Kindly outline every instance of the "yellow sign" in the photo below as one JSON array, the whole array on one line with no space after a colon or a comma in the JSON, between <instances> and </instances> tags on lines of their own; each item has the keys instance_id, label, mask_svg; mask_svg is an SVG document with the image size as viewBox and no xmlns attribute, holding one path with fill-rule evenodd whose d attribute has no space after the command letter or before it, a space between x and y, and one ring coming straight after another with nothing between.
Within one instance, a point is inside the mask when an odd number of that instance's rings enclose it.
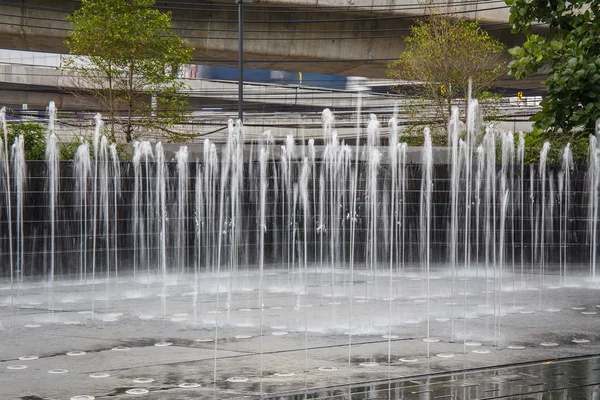
<instances>
[{"instance_id":1,"label":"yellow sign","mask_svg":"<svg viewBox=\"0 0 600 400\"><path fill-rule=\"evenodd\" d=\"M443 95L445 95L447 92L446 86L445 85L441 85L440 88L440 93Z\"/></svg>"},{"instance_id":2,"label":"yellow sign","mask_svg":"<svg viewBox=\"0 0 600 400\"><path fill-rule=\"evenodd\" d=\"M520 91L517 93L517 97L518 101L522 101L523 99L523 93L524 92Z\"/></svg>"}]
</instances>

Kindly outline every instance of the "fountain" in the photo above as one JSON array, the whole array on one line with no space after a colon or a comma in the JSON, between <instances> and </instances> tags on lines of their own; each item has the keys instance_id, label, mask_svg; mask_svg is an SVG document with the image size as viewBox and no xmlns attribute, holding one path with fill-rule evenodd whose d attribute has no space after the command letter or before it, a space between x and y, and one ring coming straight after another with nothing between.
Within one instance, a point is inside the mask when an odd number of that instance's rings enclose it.
<instances>
[{"instance_id":1,"label":"fountain","mask_svg":"<svg viewBox=\"0 0 600 400\"><path fill-rule=\"evenodd\" d=\"M597 317L599 282L596 278L600 159L597 137L591 136L588 169L574 163L570 145L563 148L558 164L549 163L550 144L543 144L539 165L525 165L525 136L482 126L477 100L470 100L465 124L455 108L448 128L449 148L434 148L427 128L422 149L407 147L395 116L384 127L373 114L365 127L357 119L356 142L351 145L337 137L333 112L323 111L323 137L302 141L290 135L278 146L269 132L252 144L246 141L242 124L230 121L225 145L206 140L199 150L183 145L174 153L160 143L134 142L131 161L123 161L103 134L102 119L98 114L93 142L80 145L72 162L59 161L53 105L48 130L47 163L26 162L22 138L8 144L4 110L0 114L2 126L0 221L1 248L0 323L5 339L0 346L0 382L10 398L28 396L86 398L116 395L118 389L136 397L155 391L175 397L182 393L219 398L223 392L249 396L307 395L321 388L337 386L344 397L361 385L380 380L540 361L568 356L585 357L598 352Z\"/></svg>"}]
</instances>

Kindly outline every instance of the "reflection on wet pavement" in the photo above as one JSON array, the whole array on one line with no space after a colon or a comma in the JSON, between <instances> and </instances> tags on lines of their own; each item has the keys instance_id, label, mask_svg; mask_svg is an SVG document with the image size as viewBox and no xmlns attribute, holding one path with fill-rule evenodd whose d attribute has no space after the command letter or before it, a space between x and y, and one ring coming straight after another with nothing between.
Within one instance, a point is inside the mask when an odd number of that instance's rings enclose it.
<instances>
[{"instance_id":1,"label":"reflection on wet pavement","mask_svg":"<svg viewBox=\"0 0 600 400\"><path fill-rule=\"evenodd\" d=\"M278 400L322 399L333 400L363 400L374 399L405 400L496 399L565 399L581 400L585 399L600 400L600 357L587 357L559 361L553 360L532 364L524 364L504 367L465 371L458 373L442 374L381 381L371 384L340 386L317 391L299 392L260 398Z\"/></svg>"}]
</instances>

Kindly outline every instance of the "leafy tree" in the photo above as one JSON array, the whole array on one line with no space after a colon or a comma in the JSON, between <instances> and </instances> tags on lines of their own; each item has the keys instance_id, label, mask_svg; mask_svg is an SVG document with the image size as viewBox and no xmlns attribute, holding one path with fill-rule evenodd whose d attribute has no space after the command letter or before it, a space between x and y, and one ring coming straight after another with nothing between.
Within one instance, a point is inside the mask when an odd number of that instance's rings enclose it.
<instances>
[{"instance_id":1,"label":"leafy tree","mask_svg":"<svg viewBox=\"0 0 600 400\"><path fill-rule=\"evenodd\" d=\"M71 55L65 62L63 68L64 74L72 78L76 87L84 94L89 94L100 101L103 114L109 118L108 131L112 141L119 139L119 128L127 142L132 142L140 128L156 128L170 135L176 134L172 127L185 119L188 99L182 92L185 85L175 78L178 66L190 62L192 49L172 30L171 15L153 8L155 0L82 0L81 8L67 18L73 24L67 42Z\"/></svg>"},{"instance_id":2,"label":"leafy tree","mask_svg":"<svg viewBox=\"0 0 600 400\"><path fill-rule=\"evenodd\" d=\"M577 128L589 133L594 131L595 122L600 116L600 0L539 0L535 1L521 0L506 0L506 4L511 6L510 22L513 27L513 33L523 33L527 39L523 46L518 46L509 50L515 59L509 64L510 73L519 79L544 70L549 71L546 81L547 95L541 103L542 110L532 117L536 128L548 131L568 133ZM547 25L549 32L544 36L534 33L532 27L540 24Z\"/></svg>"},{"instance_id":3,"label":"leafy tree","mask_svg":"<svg viewBox=\"0 0 600 400\"><path fill-rule=\"evenodd\" d=\"M444 125L450 117L451 107L455 105L465 107L468 90L468 81L472 79L472 94L474 98L484 99L493 104L497 102L497 98L488 91L494 81L505 72L505 64L500 60L505 47L485 31L481 29L477 22L451 16L444 16L434 12L429 16L417 21L411 28L411 35L405 39L406 48L401 54L399 59L388 65L387 73L391 79L413 81L417 96L412 108L414 112L409 115L409 119L421 125L428 123ZM433 111L429 119L423 119L424 112L433 107Z\"/></svg>"}]
</instances>

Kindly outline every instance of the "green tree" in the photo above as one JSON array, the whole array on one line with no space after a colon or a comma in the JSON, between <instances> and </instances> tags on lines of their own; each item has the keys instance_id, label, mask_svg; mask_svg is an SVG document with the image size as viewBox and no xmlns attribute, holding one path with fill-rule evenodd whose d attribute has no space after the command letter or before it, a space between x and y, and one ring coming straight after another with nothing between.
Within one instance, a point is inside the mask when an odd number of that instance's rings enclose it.
<instances>
[{"instance_id":1,"label":"green tree","mask_svg":"<svg viewBox=\"0 0 600 400\"><path fill-rule=\"evenodd\" d=\"M82 0L81 8L68 17L73 27L66 42L72 55L63 64L63 74L73 79L73 83L80 93L91 95L100 102L103 114L109 118L108 130L111 140L116 141L123 137L129 143L137 136L139 129L155 128L172 136L180 136L174 129L175 125L185 120L189 98L181 91L186 88L183 83L175 78L179 66L190 62L192 49L172 30L171 15L153 8L155 0Z\"/></svg>"},{"instance_id":2,"label":"green tree","mask_svg":"<svg viewBox=\"0 0 600 400\"><path fill-rule=\"evenodd\" d=\"M510 73L519 79L535 73L549 71L545 83L547 95L541 103L542 110L532 117L536 128L548 131L570 133L575 127L584 132L593 132L596 121L600 116L600 0L539 0L535 1L521 0L506 0L506 4L511 6L510 13L510 22L513 27L513 33L523 33L526 37L526 43L509 50L514 59L509 65ZM546 24L549 34L542 36L533 32L532 26Z\"/></svg>"},{"instance_id":3,"label":"green tree","mask_svg":"<svg viewBox=\"0 0 600 400\"><path fill-rule=\"evenodd\" d=\"M456 105L464 109L468 95L468 81L472 79L472 96L494 104L496 97L488 91L495 80L505 72L505 65L501 58L505 47L480 27L477 22L451 16L444 16L434 12L429 16L418 21L411 27L411 35L405 39L406 48L400 55L399 59L389 64L387 72L390 79L415 82L413 90L417 90L412 109L416 112L409 113L409 118L419 124L430 124L445 125L449 118L452 106ZM424 118L427 109L433 108L429 118ZM492 111L495 107L489 107L487 111Z\"/></svg>"},{"instance_id":4,"label":"green tree","mask_svg":"<svg viewBox=\"0 0 600 400\"><path fill-rule=\"evenodd\" d=\"M12 151L12 146L18 136L23 136L23 144L26 160L45 160L46 140L46 127L36 123L27 122L7 123L7 143L9 151Z\"/></svg>"}]
</instances>

